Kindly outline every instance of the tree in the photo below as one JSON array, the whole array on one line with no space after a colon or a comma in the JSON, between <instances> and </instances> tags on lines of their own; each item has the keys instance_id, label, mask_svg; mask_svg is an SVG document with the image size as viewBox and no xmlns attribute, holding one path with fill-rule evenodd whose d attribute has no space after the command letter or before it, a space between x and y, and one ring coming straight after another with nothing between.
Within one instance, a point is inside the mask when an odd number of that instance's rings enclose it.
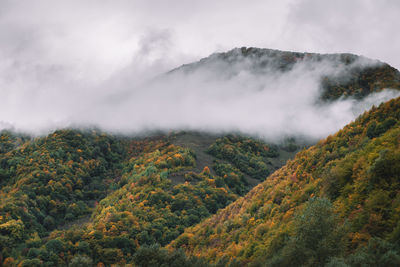
<instances>
[{"instance_id":1,"label":"tree","mask_svg":"<svg viewBox=\"0 0 400 267\"><path fill-rule=\"evenodd\" d=\"M69 267L87 267L92 266L92 259L89 258L89 257L81 255L78 254L73 257L69 265Z\"/></svg>"},{"instance_id":2,"label":"tree","mask_svg":"<svg viewBox=\"0 0 400 267\"><path fill-rule=\"evenodd\" d=\"M369 241L367 246L359 249L353 254L348 257L347 262L352 266L372 266L383 267L400 266L400 256L394 245L382 239L378 238L371 238Z\"/></svg>"},{"instance_id":3,"label":"tree","mask_svg":"<svg viewBox=\"0 0 400 267\"><path fill-rule=\"evenodd\" d=\"M295 216L294 225L294 234L289 240L286 246L284 246L279 255L275 256L269 261L269 265L274 266L322 266L327 263L330 258L334 256L340 255L344 247L343 243L344 229L338 225L337 217L334 212L331 202L325 198L310 198L302 212Z\"/></svg>"},{"instance_id":4,"label":"tree","mask_svg":"<svg viewBox=\"0 0 400 267\"><path fill-rule=\"evenodd\" d=\"M53 240L48 241L45 246L48 251L50 252L54 252L56 254L60 253L63 249L63 243L59 240L55 239L51 239Z\"/></svg>"}]
</instances>

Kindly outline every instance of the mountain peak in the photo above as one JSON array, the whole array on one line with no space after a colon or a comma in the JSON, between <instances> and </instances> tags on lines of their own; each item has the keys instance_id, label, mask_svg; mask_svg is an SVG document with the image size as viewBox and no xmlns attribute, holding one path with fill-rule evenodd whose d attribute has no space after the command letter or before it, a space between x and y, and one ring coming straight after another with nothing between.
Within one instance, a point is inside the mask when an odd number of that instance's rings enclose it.
<instances>
[{"instance_id":1,"label":"mountain peak","mask_svg":"<svg viewBox=\"0 0 400 267\"><path fill-rule=\"evenodd\" d=\"M211 78L221 78L229 79L245 72L258 77L267 77L290 74L296 70L300 76L303 73L311 73L311 76L318 80L321 94L321 99L325 100L334 100L342 97L351 96L360 99L368 95L373 92L377 92L387 88L396 89L400 89L400 72L388 64L362 56L346 53L321 54L317 53L284 51L266 48L242 47L223 52L214 53L207 57L193 63L183 65L169 72L169 74L180 73L191 75L198 73L209 73Z\"/></svg>"}]
</instances>

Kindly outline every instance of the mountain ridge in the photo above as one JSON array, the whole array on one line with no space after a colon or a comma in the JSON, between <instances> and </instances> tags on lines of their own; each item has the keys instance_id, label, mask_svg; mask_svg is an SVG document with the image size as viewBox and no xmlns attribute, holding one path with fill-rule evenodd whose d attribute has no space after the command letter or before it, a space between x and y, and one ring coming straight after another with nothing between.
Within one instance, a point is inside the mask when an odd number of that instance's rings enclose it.
<instances>
[{"instance_id":1,"label":"mountain ridge","mask_svg":"<svg viewBox=\"0 0 400 267\"><path fill-rule=\"evenodd\" d=\"M222 68L244 62L248 64L247 68L251 71L260 72L261 75L270 72L286 72L291 70L300 63L316 63L326 61L331 61L337 67L346 67L345 71L349 77L343 80L340 77L343 73L337 77L328 74L321 77L322 100L333 100L337 99L341 96L353 96L359 99L364 97L370 93L382 90L384 88L400 89L400 72L388 64L380 61L349 53L344 53L324 54L304 52L294 52L263 48L245 47L240 48L235 48L226 52L215 53L194 63L185 64L168 72L169 75L181 72L188 74L193 73L199 70L208 68L212 70L216 67L215 65L221 64Z\"/></svg>"}]
</instances>

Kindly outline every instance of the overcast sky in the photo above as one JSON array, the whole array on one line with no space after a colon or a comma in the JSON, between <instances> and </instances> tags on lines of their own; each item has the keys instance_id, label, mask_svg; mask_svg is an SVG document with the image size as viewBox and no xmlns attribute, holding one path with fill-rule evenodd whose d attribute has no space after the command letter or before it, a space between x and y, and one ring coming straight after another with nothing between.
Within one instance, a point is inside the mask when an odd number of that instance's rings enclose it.
<instances>
[{"instance_id":1,"label":"overcast sky","mask_svg":"<svg viewBox=\"0 0 400 267\"><path fill-rule=\"evenodd\" d=\"M88 99L107 90L114 90L113 84L127 84L122 80L128 77L130 82L135 83L133 77L143 79L206 56L217 51L226 51L235 47L250 46L285 50L327 53L336 52L351 52L384 61L400 69L400 54L397 50L400 46L400 1L394 0L282 0L278 1L256 0L247 1L225 0L206 0L200 1L178 0L148 0L144 1L126 0L34 0L30 1L14 0L0 0L0 91L3 101L0 108L0 126L22 122L25 114L25 120L34 121L39 117L51 124L54 119L67 117L68 110L76 108L70 103L84 104L78 98ZM46 112L54 116L43 116Z\"/></svg>"},{"instance_id":2,"label":"overcast sky","mask_svg":"<svg viewBox=\"0 0 400 267\"><path fill-rule=\"evenodd\" d=\"M282 0L278 1L258 0L245 1L227 0L206 0L200 1L178 0L148 0L144 1L126 0L56 0L41 1L1 0L0 5L0 56L33 63L68 67L81 70L85 74L90 73L97 77L96 71L101 71L105 75L130 63L139 51L147 50L152 61L163 56L175 59L167 61L172 65L186 62L206 56L213 52L229 50L234 47L249 46L313 52L350 52L382 60L400 69L400 36L398 32L400 25L400 1L394 0Z\"/></svg>"}]
</instances>

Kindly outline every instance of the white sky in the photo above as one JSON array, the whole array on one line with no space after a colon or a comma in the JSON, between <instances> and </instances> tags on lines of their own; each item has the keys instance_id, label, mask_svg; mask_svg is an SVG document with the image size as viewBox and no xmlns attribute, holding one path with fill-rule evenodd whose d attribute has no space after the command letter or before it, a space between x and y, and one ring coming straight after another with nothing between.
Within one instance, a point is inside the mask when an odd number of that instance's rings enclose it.
<instances>
[{"instance_id":1,"label":"white sky","mask_svg":"<svg viewBox=\"0 0 400 267\"><path fill-rule=\"evenodd\" d=\"M82 71L86 74L97 71L107 74L130 63L137 53L146 45L152 59L162 56L173 58L169 65L180 64L204 57L216 51L223 51L242 46L250 46L297 51L320 52L350 52L382 60L400 69L400 57L398 51L400 44L400 1L394 0L296 0L282 0L278 1L258 0L245 1L229 0L206 0L200 1L178 0L149 0L145 1L125 0L57 0L34 0L30 1L14 0L1 0L0 5L0 55L10 59L46 64L69 66Z\"/></svg>"}]
</instances>

